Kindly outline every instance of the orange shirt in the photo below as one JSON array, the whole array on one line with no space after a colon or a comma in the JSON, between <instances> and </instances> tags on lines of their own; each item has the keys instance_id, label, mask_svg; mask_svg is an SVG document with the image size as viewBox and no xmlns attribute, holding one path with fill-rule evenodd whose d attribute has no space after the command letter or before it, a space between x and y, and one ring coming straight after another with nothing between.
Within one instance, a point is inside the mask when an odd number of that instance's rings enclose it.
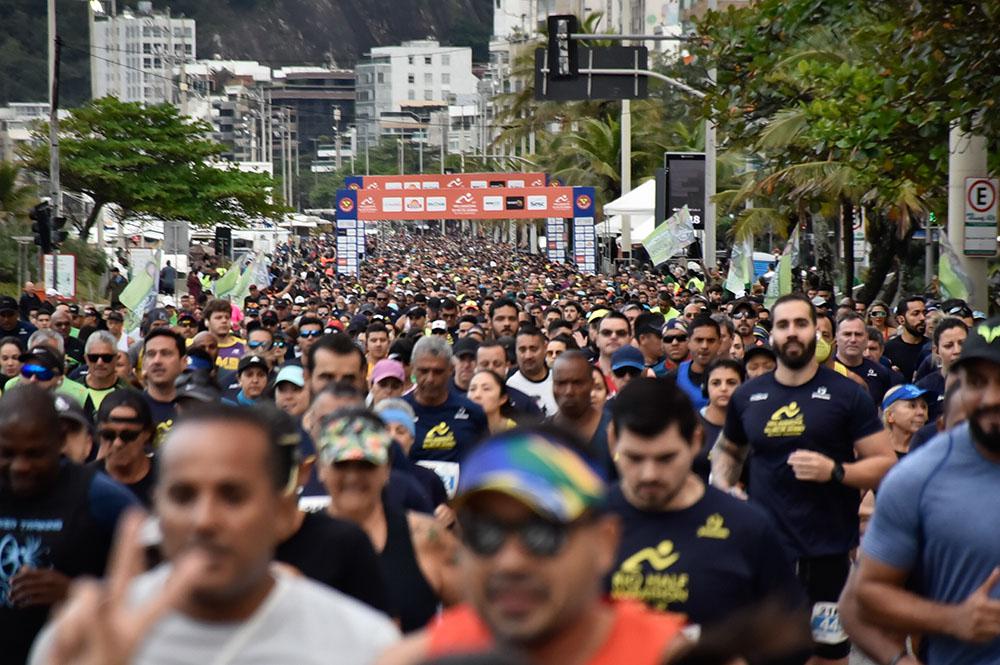
<instances>
[{"instance_id":1,"label":"orange shirt","mask_svg":"<svg viewBox=\"0 0 1000 665\"><path fill-rule=\"evenodd\" d=\"M661 663L668 646L680 633L686 622L684 615L656 612L635 601L608 601L615 613L613 626L607 640L586 665L657 665ZM455 653L465 653L489 650L493 645L492 637L487 628L469 605L461 605L447 610L428 628L429 640L429 658Z\"/></svg>"}]
</instances>

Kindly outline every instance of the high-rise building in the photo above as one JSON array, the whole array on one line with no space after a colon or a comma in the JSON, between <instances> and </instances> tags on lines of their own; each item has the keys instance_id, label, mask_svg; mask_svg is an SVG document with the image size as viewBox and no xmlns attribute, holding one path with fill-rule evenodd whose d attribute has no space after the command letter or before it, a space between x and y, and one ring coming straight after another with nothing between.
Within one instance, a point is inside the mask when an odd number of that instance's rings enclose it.
<instances>
[{"instance_id":1,"label":"high-rise building","mask_svg":"<svg viewBox=\"0 0 1000 665\"><path fill-rule=\"evenodd\" d=\"M196 36L194 19L173 16L153 10L151 1L145 0L139 2L136 10L125 9L116 15L90 12L92 97L114 96L123 101L150 104L179 102L181 91L173 75L174 69L183 64L194 62L196 53Z\"/></svg>"}]
</instances>

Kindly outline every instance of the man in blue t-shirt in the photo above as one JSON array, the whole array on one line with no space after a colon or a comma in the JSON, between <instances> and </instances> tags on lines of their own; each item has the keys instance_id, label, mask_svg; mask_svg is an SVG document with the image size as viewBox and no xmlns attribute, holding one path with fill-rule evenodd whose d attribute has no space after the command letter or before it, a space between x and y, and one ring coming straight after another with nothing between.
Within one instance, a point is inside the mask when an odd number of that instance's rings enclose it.
<instances>
[{"instance_id":1,"label":"man in blue t-shirt","mask_svg":"<svg viewBox=\"0 0 1000 665\"><path fill-rule=\"evenodd\" d=\"M1000 317L975 326L965 343L957 365L962 386L959 394L969 422L943 434L910 455L889 474L880 488L873 517L865 535L856 583L856 595L863 618L897 634L922 634L920 659L927 664L971 665L1000 662L1000 531L997 527L996 507L1000 505Z\"/></svg>"},{"instance_id":2,"label":"man in blue t-shirt","mask_svg":"<svg viewBox=\"0 0 1000 665\"><path fill-rule=\"evenodd\" d=\"M702 388L704 381L704 373L719 355L721 348L721 334L719 324L708 315L697 315L688 326L688 344L690 359L681 363L675 371L668 374L687 395L696 410L708 405L708 400Z\"/></svg>"},{"instance_id":3,"label":"man in blue t-shirt","mask_svg":"<svg viewBox=\"0 0 1000 665\"><path fill-rule=\"evenodd\" d=\"M426 336L417 341L413 349L411 362L416 379L416 389L403 398L413 407L415 415L415 440L410 452L411 459L437 472L451 496L458 487L460 464L465 456L488 432L486 416L480 407L449 387L452 375L451 348L441 336Z\"/></svg>"},{"instance_id":4,"label":"man in blue t-shirt","mask_svg":"<svg viewBox=\"0 0 1000 665\"><path fill-rule=\"evenodd\" d=\"M851 380L817 363L815 356L817 333L815 308L805 296L794 294L780 297L773 307L771 339L778 361L776 370L741 385L729 403L725 427L712 453L712 482L724 490L733 490L740 477L744 460L750 451L749 474L750 499L766 510L777 525L781 542L792 559L813 606L812 621L816 657L845 663L851 647L840 625L836 604L850 568L849 553L858 543L860 489L874 489L896 459L868 392Z\"/></svg>"},{"instance_id":5,"label":"man in blue t-shirt","mask_svg":"<svg viewBox=\"0 0 1000 665\"><path fill-rule=\"evenodd\" d=\"M698 419L689 401L675 383L666 379L640 378L629 383L612 402L610 435L621 482L609 492L608 509L621 518L622 534L614 565L604 584L613 598L638 600L655 609L683 613L693 623L710 627L753 605L772 599L805 610L805 600L791 563L782 548L773 522L762 509L708 486L691 469L699 450ZM808 624L804 610L801 616L803 630Z\"/></svg>"}]
</instances>

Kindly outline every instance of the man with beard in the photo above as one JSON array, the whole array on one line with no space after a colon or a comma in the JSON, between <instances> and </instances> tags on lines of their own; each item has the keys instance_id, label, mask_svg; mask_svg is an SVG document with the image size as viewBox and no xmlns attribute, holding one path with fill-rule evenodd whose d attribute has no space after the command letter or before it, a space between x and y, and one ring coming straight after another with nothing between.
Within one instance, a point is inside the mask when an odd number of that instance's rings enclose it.
<instances>
[{"instance_id":1,"label":"man with beard","mask_svg":"<svg viewBox=\"0 0 1000 665\"><path fill-rule=\"evenodd\" d=\"M708 404L708 399L702 388L705 370L718 358L721 342L720 325L707 314L702 314L691 320L688 328L689 336L688 347L691 359L681 362L676 371L670 374L692 402L695 409L700 409Z\"/></svg>"},{"instance_id":2,"label":"man with beard","mask_svg":"<svg viewBox=\"0 0 1000 665\"><path fill-rule=\"evenodd\" d=\"M612 424L609 433L621 482L609 491L608 508L622 519L622 538L607 585L612 598L637 599L654 609L684 613L695 625L712 625L745 608L770 598L799 605L803 599L791 564L779 543L775 526L764 511L705 484L691 468L701 446L698 418L684 392L669 380L642 378L630 382L612 402Z\"/></svg>"},{"instance_id":3,"label":"man with beard","mask_svg":"<svg viewBox=\"0 0 1000 665\"><path fill-rule=\"evenodd\" d=\"M903 328L902 333L888 341L885 346L884 355L903 376L906 382L912 381L915 371L919 364L928 341L924 334L926 325L926 312L925 301L922 296L910 296L903 299L897 306L897 316Z\"/></svg>"},{"instance_id":4,"label":"man with beard","mask_svg":"<svg viewBox=\"0 0 1000 665\"><path fill-rule=\"evenodd\" d=\"M753 332L757 322L757 315L756 310L752 302L744 300L736 303L732 307L730 316L733 320L736 332L742 339L744 343L744 348L748 348L761 345L763 343L754 336Z\"/></svg>"},{"instance_id":5,"label":"man with beard","mask_svg":"<svg viewBox=\"0 0 1000 665\"><path fill-rule=\"evenodd\" d=\"M511 337L515 335L519 325L519 309L513 300L507 299L502 299L493 303L489 310L489 314L490 324L494 339L499 339L505 337Z\"/></svg>"},{"instance_id":6,"label":"man with beard","mask_svg":"<svg viewBox=\"0 0 1000 665\"><path fill-rule=\"evenodd\" d=\"M548 416L554 415L558 409L553 393L551 372L545 362L546 343L543 333L532 325L524 325L517 331L515 348L518 370L507 381L507 385L516 389L531 397L542 411Z\"/></svg>"},{"instance_id":7,"label":"man with beard","mask_svg":"<svg viewBox=\"0 0 1000 665\"><path fill-rule=\"evenodd\" d=\"M921 663L1000 663L1000 570L997 566L1000 549L1000 529L996 528L995 506L1000 505L1000 319L995 318L972 329L956 364L962 385L958 396L969 416L967 424L960 425L906 457L881 485L873 518L865 534L854 590L864 619L898 635L922 634Z\"/></svg>"},{"instance_id":8,"label":"man with beard","mask_svg":"<svg viewBox=\"0 0 1000 665\"><path fill-rule=\"evenodd\" d=\"M725 426L712 453L712 483L727 491L736 487L748 452L750 499L765 509L777 524L781 543L792 560L812 606L812 625L815 645L813 663L846 663L851 646L840 625L836 603L850 569L850 551L858 545L860 489L875 489L895 460L888 437L878 419L875 407L864 388L834 371L819 365L815 357L817 326L816 311L807 298L795 293L779 298L772 309L774 324L770 337L778 359L776 370L741 385L730 400Z\"/></svg>"}]
</instances>

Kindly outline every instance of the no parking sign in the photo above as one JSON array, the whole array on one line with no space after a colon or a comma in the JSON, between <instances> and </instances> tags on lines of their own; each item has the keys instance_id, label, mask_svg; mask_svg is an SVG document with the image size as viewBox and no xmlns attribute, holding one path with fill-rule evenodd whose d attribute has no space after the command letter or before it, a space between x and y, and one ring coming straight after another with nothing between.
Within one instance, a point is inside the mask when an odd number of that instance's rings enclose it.
<instances>
[{"instance_id":1,"label":"no parking sign","mask_svg":"<svg viewBox=\"0 0 1000 665\"><path fill-rule=\"evenodd\" d=\"M963 253L968 256L994 256L997 250L998 188L998 180L985 178L965 178L965 225Z\"/></svg>"}]
</instances>

